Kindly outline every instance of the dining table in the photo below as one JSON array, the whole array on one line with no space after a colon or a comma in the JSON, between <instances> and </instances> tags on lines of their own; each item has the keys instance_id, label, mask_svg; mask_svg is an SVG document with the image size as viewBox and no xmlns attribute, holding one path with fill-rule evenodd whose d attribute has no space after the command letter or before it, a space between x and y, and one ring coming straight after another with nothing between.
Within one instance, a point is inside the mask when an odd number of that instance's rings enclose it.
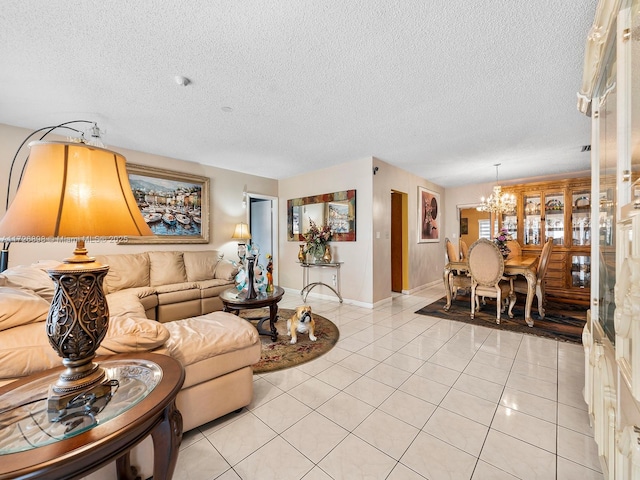
<instances>
[{"instance_id":1,"label":"dining table","mask_svg":"<svg viewBox=\"0 0 640 480\"><path fill-rule=\"evenodd\" d=\"M538 256L521 255L509 258L504 261L504 276L513 276L520 275L524 276L527 282L527 292L525 304L525 320L528 326L533 327L534 322L531 316L531 309L536 289ZM447 302L444 308L445 312L449 310L451 306L453 295L451 277L454 273L459 274L465 274L469 272L467 260L451 261L444 266L443 277ZM539 300L539 309L543 308Z\"/></svg>"}]
</instances>

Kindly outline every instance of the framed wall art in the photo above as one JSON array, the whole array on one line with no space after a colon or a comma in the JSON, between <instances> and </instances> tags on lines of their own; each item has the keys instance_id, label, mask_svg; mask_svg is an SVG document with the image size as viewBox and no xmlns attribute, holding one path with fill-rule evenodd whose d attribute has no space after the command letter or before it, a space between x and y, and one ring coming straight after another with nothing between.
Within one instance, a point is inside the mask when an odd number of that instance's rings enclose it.
<instances>
[{"instance_id":1,"label":"framed wall art","mask_svg":"<svg viewBox=\"0 0 640 480\"><path fill-rule=\"evenodd\" d=\"M418 243L436 242L440 241L439 215L440 211L440 195L423 187L418 186Z\"/></svg>"},{"instance_id":2,"label":"framed wall art","mask_svg":"<svg viewBox=\"0 0 640 480\"><path fill-rule=\"evenodd\" d=\"M460 235L468 235L469 233L469 228L468 224L469 219L466 217L461 217L460 220Z\"/></svg>"},{"instance_id":3,"label":"framed wall art","mask_svg":"<svg viewBox=\"0 0 640 480\"><path fill-rule=\"evenodd\" d=\"M128 177L139 209L155 236L139 237L129 237L127 243L149 244L170 243L209 243L209 191L210 179L206 177L141 165L127 164Z\"/></svg>"},{"instance_id":4,"label":"framed wall art","mask_svg":"<svg viewBox=\"0 0 640 480\"><path fill-rule=\"evenodd\" d=\"M333 232L333 241L356 241L356 189L287 200L288 217L287 221L288 241L305 241L304 234L309 230L310 222L314 222L319 226L329 225Z\"/></svg>"}]
</instances>

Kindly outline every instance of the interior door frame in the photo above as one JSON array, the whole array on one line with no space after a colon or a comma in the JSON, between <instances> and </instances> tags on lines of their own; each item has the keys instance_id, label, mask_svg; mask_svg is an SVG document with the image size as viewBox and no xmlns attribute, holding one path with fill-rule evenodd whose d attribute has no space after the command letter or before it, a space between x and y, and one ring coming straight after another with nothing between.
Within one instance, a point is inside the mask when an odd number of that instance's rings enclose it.
<instances>
[{"instance_id":1,"label":"interior door frame","mask_svg":"<svg viewBox=\"0 0 640 480\"><path fill-rule=\"evenodd\" d=\"M278 285L279 271L278 264L279 256L278 252L279 248L278 237L278 197L254 193L247 192L247 211L246 215L247 224L251 226L251 209L249 208L252 198L263 200L267 200L271 202L271 238L273 249L272 255L274 264L273 279L275 285Z\"/></svg>"}]
</instances>

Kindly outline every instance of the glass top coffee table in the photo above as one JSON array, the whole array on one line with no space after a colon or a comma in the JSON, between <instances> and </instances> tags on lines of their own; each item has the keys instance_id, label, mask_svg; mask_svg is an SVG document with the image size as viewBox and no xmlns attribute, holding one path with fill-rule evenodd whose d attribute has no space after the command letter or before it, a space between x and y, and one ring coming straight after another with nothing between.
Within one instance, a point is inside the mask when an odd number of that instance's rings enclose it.
<instances>
[{"instance_id":1,"label":"glass top coffee table","mask_svg":"<svg viewBox=\"0 0 640 480\"><path fill-rule=\"evenodd\" d=\"M275 285L273 291L268 293L260 294L254 299L246 299L246 292L239 292L234 288L228 289L221 293L220 297L223 303L223 308L225 312L230 312L239 315L240 310L246 310L264 308L269 307L269 316L259 318L256 327L259 334L264 335L269 335L273 342L277 341L277 330L276 325L278 308L277 304L282 298L284 294L284 289ZM261 326L268 318L270 329L266 330Z\"/></svg>"},{"instance_id":2,"label":"glass top coffee table","mask_svg":"<svg viewBox=\"0 0 640 480\"><path fill-rule=\"evenodd\" d=\"M50 387L57 379L62 367L36 374L0 387L0 480L25 476L31 478L80 478L116 459L119 478L130 478L129 450L150 434L159 454L154 457L154 479L172 478L182 433L182 418L175 406L175 399L184 381L184 370L177 360L164 355L141 353L108 357L99 360L111 385L111 393L106 397L96 398L90 394L79 394L66 409L52 413L47 412L47 398Z\"/></svg>"}]
</instances>

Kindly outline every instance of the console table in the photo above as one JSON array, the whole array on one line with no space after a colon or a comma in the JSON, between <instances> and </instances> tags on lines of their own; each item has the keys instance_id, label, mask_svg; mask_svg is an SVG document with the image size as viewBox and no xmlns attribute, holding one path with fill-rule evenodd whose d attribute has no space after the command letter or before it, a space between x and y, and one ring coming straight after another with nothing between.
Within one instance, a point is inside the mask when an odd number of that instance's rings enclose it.
<instances>
[{"instance_id":1,"label":"console table","mask_svg":"<svg viewBox=\"0 0 640 480\"><path fill-rule=\"evenodd\" d=\"M300 294L305 302L310 291L316 286L321 285L328 288L338 297L341 304L343 301L340 290L340 269L343 262L323 263L313 263L301 262L300 264L303 269L303 287ZM332 268L336 270L336 288L323 282L316 282L310 283L309 278L309 271L313 268Z\"/></svg>"},{"instance_id":2,"label":"console table","mask_svg":"<svg viewBox=\"0 0 640 480\"><path fill-rule=\"evenodd\" d=\"M49 387L58 377L62 367L36 374L0 387L0 479L27 478L61 478L70 479L81 478L116 459L118 479L135 479L135 469L130 466L129 451L150 434L154 445L154 479L171 479L175 467L182 435L182 416L175 406L175 399L185 379L184 370L178 361L166 355L140 353L114 356L98 359L112 385L112 395L107 404L99 404L99 399L77 412L60 414L60 418L52 421L47 411L47 396Z\"/></svg>"}]
</instances>

